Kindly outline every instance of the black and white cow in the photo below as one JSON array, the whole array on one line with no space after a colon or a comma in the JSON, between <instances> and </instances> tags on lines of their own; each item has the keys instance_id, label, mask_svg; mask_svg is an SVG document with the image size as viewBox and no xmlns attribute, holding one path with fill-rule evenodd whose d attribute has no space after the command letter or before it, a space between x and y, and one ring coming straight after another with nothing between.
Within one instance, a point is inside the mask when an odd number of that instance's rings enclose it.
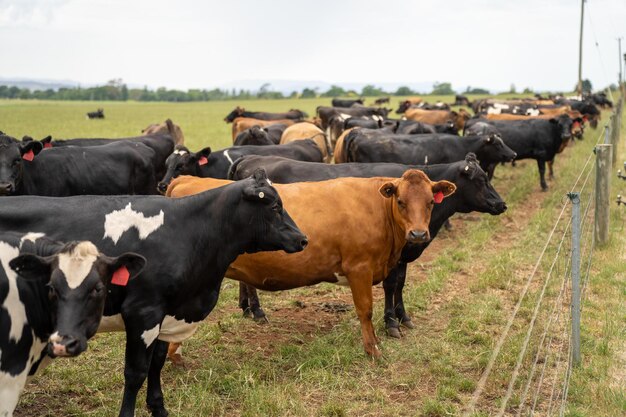
<instances>
[{"instance_id":1,"label":"black and white cow","mask_svg":"<svg viewBox=\"0 0 626 417\"><path fill-rule=\"evenodd\" d=\"M305 139L281 145L256 146L252 145L242 146L235 146L213 152L207 147L195 153L183 146L177 146L175 150L168 158L166 162L166 173L158 184L158 191L164 194L172 179L182 175L191 175L201 177L209 177L221 179L227 179L229 169L235 160L244 155L273 155L298 160L312 162L323 162L323 156L321 150L313 140Z\"/></svg>"},{"instance_id":2,"label":"black and white cow","mask_svg":"<svg viewBox=\"0 0 626 417\"><path fill-rule=\"evenodd\" d=\"M87 194L99 195L128 194L154 194L156 190L156 178L153 165L154 151L144 144L122 141L100 146L86 147L61 147L49 149L42 152L42 143L37 141L19 142L14 138L7 136L0 136L0 195L24 195L65 196Z\"/></svg>"},{"instance_id":3,"label":"black and white cow","mask_svg":"<svg viewBox=\"0 0 626 417\"><path fill-rule=\"evenodd\" d=\"M137 393L148 377L147 402L153 416L166 416L160 381L160 372L165 360L168 342L180 341L190 337L198 322L204 320L216 304L224 274L230 264L241 254L269 250L301 251L307 244L306 238L283 208L279 194L268 182L264 171L260 170L248 179L186 198L169 199L158 196L83 196L60 198L23 196L4 199L0 205L0 231L10 230L43 233L50 238L63 241L86 240L93 241L99 251L114 256L127 252L141 253L148 262L141 275L127 282L121 276L120 285L111 286L107 295L100 331L126 329L125 386L120 416L127 417L134 415Z\"/></svg>"},{"instance_id":4,"label":"black and white cow","mask_svg":"<svg viewBox=\"0 0 626 417\"><path fill-rule=\"evenodd\" d=\"M0 232L0 363L0 416L6 417L12 415L28 377L33 376L46 356L75 356L87 349L87 340L95 334L103 313L107 289L115 285L112 281L121 274L128 274L129 279L134 279L145 266L145 257L131 253L126 253L114 258L105 256L89 241L63 243L44 238L42 233L28 233Z\"/></svg>"}]
</instances>

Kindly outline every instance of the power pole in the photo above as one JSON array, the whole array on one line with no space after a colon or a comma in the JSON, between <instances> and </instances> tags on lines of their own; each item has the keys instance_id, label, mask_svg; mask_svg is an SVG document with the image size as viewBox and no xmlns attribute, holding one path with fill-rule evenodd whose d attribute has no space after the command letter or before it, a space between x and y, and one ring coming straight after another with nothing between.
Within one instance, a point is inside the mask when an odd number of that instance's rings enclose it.
<instances>
[{"instance_id":1,"label":"power pole","mask_svg":"<svg viewBox=\"0 0 626 417\"><path fill-rule=\"evenodd\" d=\"M579 50L579 56L578 77L578 81L577 92L579 96L582 96L582 59L583 37L583 28L584 10L584 6L585 0L581 0L581 14L580 27Z\"/></svg>"},{"instance_id":2,"label":"power pole","mask_svg":"<svg viewBox=\"0 0 626 417\"><path fill-rule=\"evenodd\" d=\"M621 41L623 38L624 37L619 37L618 39L617 37L619 53L618 57L619 63L619 70L618 87L621 87L622 83L622 73L623 75L622 68L622 62L621 57L622 59L621 45Z\"/></svg>"}]
</instances>

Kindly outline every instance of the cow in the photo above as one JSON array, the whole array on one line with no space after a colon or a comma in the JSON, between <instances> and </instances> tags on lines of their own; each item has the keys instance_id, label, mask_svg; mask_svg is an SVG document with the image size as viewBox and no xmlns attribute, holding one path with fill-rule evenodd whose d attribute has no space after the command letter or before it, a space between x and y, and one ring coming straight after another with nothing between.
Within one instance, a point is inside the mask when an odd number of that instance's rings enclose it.
<instances>
[{"instance_id":1,"label":"cow","mask_svg":"<svg viewBox=\"0 0 626 417\"><path fill-rule=\"evenodd\" d=\"M566 113L568 114L573 121L572 127L571 131L572 131L573 138L582 139L584 132L585 119L581 113L577 111L570 111ZM537 116L524 116L509 114L490 114L483 116L489 120L526 120L532 118L548 120L553 118L553 116L547 115L542 114Z\"/></svg>"},{"instance_id":2,"label":"cow","mask_svg":"<svg viewBox=\"0 0 626 417\"><path fill-rule=\"evenodd\" d=\"M375 100L374 104L379 106L383 104L390 103L390 97L380 97Z\"/></svg>"},{"instance_id":3,"label":"cow","mask_svg":"<svg viewBox=\"0 0 626 417\"><path fill-rule=\"evenodd\" d=\"M363 98L353 99L343 99L333 98L331 102L332 106L332 107L345 108L349 108L355 106L355 105L360 106L364 105L365 100Z\"/></svg>"},{"instance_id":4,"label":"cow","mask_svg":"<svg viewBox=\"0 0 626 417\"><path fill-rule=\"evenodd\" d=\"M10 136L0 136L0 196L16 195L67 196L85 194L103 195L120 194L156 194L156 178L153 164L154 151L143 143L123 141L100 146L86 147L57 147L42 151L43 145L39 141L20 142Z\"/></svg>"},{"instance_id":5,"label":"cow","mask_svg":"<svg viewBox=\"0 0 626 417\"><path fill-rule=\"evenodd\" d=\"M334 147L334 160L335 164L347 163L347 155L345 151L344 142L346 137L354 130L358 130L360 128L351 128L342 132L340 136L338 137Z\"/></svg>"},{"instance_id":6,"label":"cow","mask_svg":"<svg viewBox=\"0 0 626 417\"><path fill-rule=\"evenodd\" d=\"M471 107L471 103L469 99L466 96L462 95L456 95L455 98L455 102L451 105L456 106L464 106Z\"/></svg>"},{"instance_id":7,"label":"cow","mask_svg":"<svg viewBox=\"0 0 626 417\"><path fill-rule=\"evenodd\" d=\"M390 163L351 163L332 165L294 161L278 157L246 156L235 162L229 174L230 179L239 180L247 177L252 172L261 167L265 169L270 180L282 184L309 181L322 181L343 177L399 176L408 169L421 169L433 180L446 180L455 184L457 188L454 194L434 207L429 225L431 241L415 245L407 244L397 265L383 282L385 293L385 322L388 333L393 337L399 337L398 323L411 328L411 321L406 313L402 299L402 291L406 275L407 264L414 261L419 257L449 218L456 212L468 213L474 211L496 215L503 213L507 208L505 203L490 183L485 173L480 167L474 154L470 153L462 161L446 164L423 166L406 165ZM249 304L255 317L263 315L256 292L247 293L251 300ZM240 301L243 289L240 285Z\"/></svg>"},{"instance_id":8,"label":"cow","mask_svg":"<svg viewBox=\"0 0 626 417\"><path fill-rule=\"evenodd\" d=\"M240 146L251 145L258 146L273 145L275 144L272 140L267 132L258 126L252 126L251 128L247 129L242 132L238 134L234 142L234 146Z\"/></svg>"},{"instance_id":9,"label":"cow","mask_svg":"<svg viewBox=\"0 0 626 417\"><path fill-rule=\"evenodd\" d=\"M156 196L84 196L60 198L23 196L8 199L0 205L0 231L13 230L24 233L42 233L51 239L63 241L88 240L94 243L100 252L114 257L127 252L139 253L148 260L142 274L127 282L127 275L119 276L119 284L108 288L100 331L126 331L126 342L124 374L125 380L123 399L119 415L125 417L134 416L137 393L148 377L147 404L153 416L167 416L160 381L160 373L166 358L167 342L179 342L191 336L198 323L205 319L215 306L227 267L241 254L269 250L283 250L290 253L301 251L307 244L307 239L284 209L280 196L269 183L264 172L260 169L251 178L187 198L175 200Z\"/></svg>"},{"instance_id":10,"label":"cow","mask_svg":"<svg viewBox=\"0 0 626 417\"><path fill-rule=\"evenodd\" d=\"M345 114L335 114L330 117L326 131L326 134L333 149L335 148L338 139L346 129L349 129L355 127L361 127L371 129L377 129L383 127L384 120L382 116L375 115L373 116L352 116Z\"/></svg>"},{"instance_id":11,"label":"cow","mask_svg":"<svg viewBox=\"0 0 626 417\"><path fill-rule=\"evenodd\" d=\"M463 128L467 120L471 117L469 113L462 108L458 112L445 110L426 110L414 108L408 108L405 113L405 117L410 120L419 121L432 124L443 124L451 120L455 125L457 131L463 130Z\"/></svg>"},{"instance_id":12,"label":"cow","mask_svg":"<svg viewBox=\"0 0 626 417\"><path fill-rule=\"evenodd\" d=\"M163 134L168 134L174 139L175 145L184 145L184 135L181 128L177 125L173 123L171 119L167 118L164 123L152 124L140 131L142 134L148 136Z\"/></svg>"},{"instance_id":13,"label":"cow","mask_svg":"<svg viewBox=\"0 0 626 417\"><path fill-rule=\"evenodd\" d=\"M258 112L248 111L238 106L224 118L224 122L231 123L237 118L249 118L268 121L282 120L286 119L296 121L300 121L309 116L308 114L298 109L292 109L287 112L281 113Z\"/></svg>"},{"instance_id":14,"label":"cow","mask_svg":"<svg viewBox=\"0 0 626 417\"><path fill-rule=\"evenodd\" d=\"M25 384L44 364L46 357L74 357L86 350L88 340L96 333L104 308L107 289L115 285L115 277L127 272L129 280L134 280L144 267L146 260L142 256L132 253L124 253L116 257L105 256L89 241L64 243L48 239L37 233L1 232L0 237L0 365L0 416L12 416Z\"/></svg>"},{"instance_id":15,"label":"cow","mask_svg":"<svg viewBox=\"0 0 626 417\"><path fill-rule=\"evenodd\" d=\"M287 158L313 162L323 162L323 155L317 144L311 140L307 139L283 145L251 146L236 146L212 152L209 146L194 153L185 147L178 146L166 161L166 172L157 186L159 192L164 193L171 180L181 175L192 175L202 177L227 178L229 168L236 159L244 155L250 154L283 156Z\"/></svg>"},{"instance_id":16,"label":"cow","mask_svg":"<svg viewBox=\"0 0 626 417\"><path fill-rule=\"evenodd\" d=\"M312 140L316 143L322 154L323 160L328 163L333 154L333 150L326 134L318 127L312 123L308 122L300 122L286 128L281 137L280 145L284 145L294 141L307 139Z\"/></svg>"},{"instance_id":17,"label":"cow","mask_svg":"<svg viewBox=\"0 0 626 417\"><path fill-rule=\"evenodd\" d=\"M570 100L565 102L572 108L570 109L578 111L581 113L588 119L592 128L596 129L601 116L600 110L591 102L587 101L580 101Z\"/></svg>"},{"instance_id":18,"label":"cow","mask_svg":"<svg viewBox=\"0 0 626 417\"><path fill-rule=\"evenodd\" d=\"M372 178L342 178L326 181L289 184L275 184L286 208L312 242L301 252L287 256L241 255L229 267L227 276L262 290L275 291L296 288L326 282L350 286L357 314L361 324L363 343L366 353L374 357L381 355L372 323L373 302L372 297L372 286L384 280L389 270L395 266L406 242L423 243L429 240L428 224L433 205L455 192L455 185L445 180L433 182L420 170L408 170L399 178L378 177ZM207 178L179 177L168 187L167 196L183 197L222 185L223 181Z\"/></svg>"},{"instance_id":19,"label":"cow","mask_svg":"<svg viewBox=\"0 0 626 417\"><path fill-rule=\"evenodd\" d=\"M572 136L572 128L574 121L567 115L562 115L557 118L552 118L548 120L540 119L505 121L500 121L480 119L473 119L468 122L468 129L475 123L485 123L495 127L501 135L502 139L506 145L515 151L517 155L516 160L533 159L537 161L540 179L540 184L542 191L547 191L548 187L545 178L545 163L549 163L551 179L553 178L552 163L556 154L562 152Z\"/></svg>"},{"instance_id":20,"label":"cow","mask_svg":"<svg viewBox=\"0 0 626 417\"><path fill-rule=\"evenodd\" d=\"M105 118L103 109L101 108L100 108L95 111L87 113L87 119L103 119Z\"/></svg>"},{"instance_id":21,"label":"cow","mask_svg":"<svg viewBox=\"0 0 626 417\"><path fill-rule=\"evenodd\" d=\"M325 131L328 129L330 120L332 116L338 116L344 120L345 120L351 117L356 117L365 116L377 120L382 120L387 117L389 110L385 108L363 107L342 108L334 107L318 106L316 110L321 122L321 129Z\"/></svg>"},{"instance_id":22,"label":"cow","mask_svg":"<svg viewBox=\"0 0 626 417\"><path fill-rule=\"evenodd\" d=\"M407 109L414 105L417 105L423 102L423 99L422 99L418 97L413 97L404 100L399 103L399 106L397 110L396 109L396 114L400 114L404 113Z\"/></svg>"},{"instance_id":23,"label":"cow","mask_svg":"<svg viewBox=\"0 0 626 417\"><path fill-rule=\"evenodd\" d=\"M297 120L286 119L270 120L264 120L251 118L241 117L237 117L232 123L232 135L233 143L239 133L254 126L258 126L263 128L274 125L284 125L288 126L293 124L297 122Z\"/></svg>"},{"instance_id":24,"label":"cow","mask_svg":"<svg viewBox=\"0 0 626 417\"><path fill-rule=\"evenodd\" d=\"M268 135L274 144L279 144L281 138L284 131L288 126L284 124L272 124L274 125L269 125L262 128Z\"/></svg>"},{"instance_id":25,"label":"cow","mask_svg":"<svg viewBox=\"0 0 626 417\"><path fill-rule=\"evenodd\" d=\"M486 171L489 166L501 162L508 162L516 159L516 153L503 142L502 138L495 134L460 138L458 136L442 134L394 135L382 134L376 131L360 129L346 136L344 140L344 148L347 162L392 162L406 164L433 164L455 162L463 159L467 153L471 152L477 155L482 169Z\"/></svg>"},{"instance_id":26,"label":"cow","mask_svg":"<svg viewBox=\"0 0 626 417\"><path fill-rule=\"evenodd\" d=\"M393 132L397 134L414 134L437 133L444 133L456 135L458 136L458 131L454 123L450 120L442 124L437 124L433 125L427 123L410 120L400 120L396 126Z\"/></svg>"}]
</instances>

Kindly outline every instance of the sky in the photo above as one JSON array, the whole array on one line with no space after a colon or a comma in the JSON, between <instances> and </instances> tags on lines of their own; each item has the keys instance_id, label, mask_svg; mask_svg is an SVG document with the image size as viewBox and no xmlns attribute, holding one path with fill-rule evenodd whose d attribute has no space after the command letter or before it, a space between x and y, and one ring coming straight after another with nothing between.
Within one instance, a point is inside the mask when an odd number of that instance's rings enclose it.
<instances>
[{"instance_id":1,"label":"sky","mask_svg":"<svg viewBox=\"0 0 626 417\"><path fill-rule=\"evenodd\" d=\"M0 77L69 80L86 84L101 84L113 78L122 78L127 84L186 89L222 86L249 80L315 80L336 83L451 82L454 87L483 87L495 91L508 90L512 83L520 90L527 87L542 91L572 90L577 80L580 0L454 0L436 1L414 0L317 0L313 1L287 0L177 0L0 0ZM588 0L586 4L583 62L583 78L589 78L597 89L616 82L619 68L617 37L626 35L626 0Z\"/></svg>"}]
</instances>

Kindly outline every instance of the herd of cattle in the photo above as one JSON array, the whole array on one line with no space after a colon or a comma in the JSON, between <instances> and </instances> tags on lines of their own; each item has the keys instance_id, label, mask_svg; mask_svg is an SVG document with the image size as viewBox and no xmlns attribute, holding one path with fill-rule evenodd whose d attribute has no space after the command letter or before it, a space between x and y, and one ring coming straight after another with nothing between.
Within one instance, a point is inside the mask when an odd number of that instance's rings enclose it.
<instances>
[{"instance_id":1,"label":"herd of cattle","mask_svg":"<svg viewBox=\"0 0 626 417\"><path fill-rule=\"evenodd\" d=\"M250 112L238 107L224 119L232 124L233 146L213 152L209 147L193 151L184 146L183 131L170 120L150 126L134 138L18 139L0 132L0 349L0 416L11 416L27 379L53 357L74 357L87 349L87 341L99 331L126 331L125 380L120 416L134 416L137 393L147 378L147 404L153 416L167 416L159 377L167 356L175 363L182 362L180 343L191 336L216 305L224 276L240 281L240 308L255 319L265 318L255 289L277 291L327 282L350 286L366 353L375 357L381 356L372 320L372 286L383 282L385 297L384 321L389 336L400 337L400 326L414 328L402 298L408 263L417 259L453 214L475 212L500 215L507 206L490 182L497 164L535 158L539 168L541 189L546 190L545 170L574 138L580 138L587 121L594 127L600 116L599 107L611 104L593 96L584 99L480 100L473 103L459 96L456 103L473 107L476 117L463 109L454 111L444 102L430 105L417 98L402 102L397 112L405 115L400 119L389 118L390 109L364 106L362 100L333 100L333 107L318 106L315 119L296 109L283 113Z\"/></svg>"}]
</instances>

